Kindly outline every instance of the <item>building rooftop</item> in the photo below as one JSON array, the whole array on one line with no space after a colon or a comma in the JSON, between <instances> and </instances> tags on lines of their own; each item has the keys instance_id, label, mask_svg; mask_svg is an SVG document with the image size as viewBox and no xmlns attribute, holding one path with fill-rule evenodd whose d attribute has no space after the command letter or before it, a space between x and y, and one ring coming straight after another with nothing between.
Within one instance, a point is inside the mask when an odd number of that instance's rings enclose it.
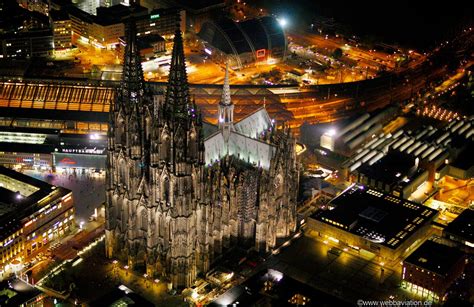
<instances>
[{"instance_id":1,"label":"building rooftop","mask_svg":"<svg viewBox=\"0 0 474 307\"><path fill-rule=\"evenodd\" d=\"M227 18L223 18L216 22L210 21L204 23L198 36L216 48L227 54L233 54L237 55L262 49L286 48L286 43L284 31L275 18L267 16L254 19L250 19L239 23Z\"/></svg>"},{"instance_id":2,"label":"building rooftop","mask_svg":"<svg viewBox=\"0 0 474 307\"><path fill-rule=\"evenodd\" d=\"M374 243L381 244L392 249L396 249L401 244L420 228L432 220L437 213L437 211L422 205L360 185L353 185L331 201L328 206L333 210L319 211L314 214L312 218L362 237Z\"/></svg>"},{"instance_id":3,"label":"building rooftop","mask_svg":"<svg viewBox=\"0 0 474 307\"><path fill-rule=\"evenodd\" d=\"M42 292L34 287L26 283L19 279L15 279L9 281L5 280L0 283L0 293L2 293L0 301L0 306L20 306L27 305L28 302L31 303L31 300L40 295Z\"/></svg>"},{"instance_id":4,"label":"building rooftop","mask_svg":"<svg viewBox=\"0 0 474 307\"><path fill-rule=\"evenodd\" d=\"M349 306L351 305L335 297L317 290L306 284L300 282L273 269L266 271L262 271L256 274L241 285L235 286L215 299L209 306L231 306L234 304L237 306L259 306L263 305L280 306L304 305L313 306ZM270 284L265 287L267 280Z\"/></svg>"},{"instance_id":5,"label":"building rooftop","mask_svg":"<svg viewBox=\"0 0 474 307\"><path fill-rule=\"evenodd\" d=\"M464 239L472 244L471 247L474 247L474 210L466 209L455 219L445 228L445 233L446 232Z\"/></svg>"},{"instance_id":6,"label":"building rooftop","mask_svg":"<svg viewBox=\"0 0 474 307\"><path fill-rule=\"evenodd\" d=\"M199 10L203 10L216 7L224 7L225 5L225 1L221 0L198 0L200 1L192 0L178 0L174 1L180 6L188 10L198 11Z\"/></svg>"},{"instance_id":7,"label":"building rooftop","mask_svg":"<svg viewBox=\"0 0 474 307\"><path fill-rule=\"evenodd\" d=\"M4 236L8 236L13 230L21 228L21 220L26 217L32 214L43 206L51 202L42 202L46 197L50 197L50 201L65 196L72 191L64 188L51 185L45 182L4 167L0 165L0 240L3 240Z\"/></svg>"},{"instance_id":8,"label":"building rooftop","mask_svg":"<svg viewBox=\"0 0 474 307\"><path fill-rule=\"evenodd\" d=\"M153 304L138 294L133 292L128 288L124 287L127 290L122 290L117 288L108 293L107 293L96 300L90 303L90 306L94 307L95 306L127 306L131 305L136 306L142 306L144 307L153 306Z\"/></svg>"},{"instance_id":9,"label":"building rooftop","mask_svg":"<svg viewBox=\"0 0 474 307\"><path fill-rule=\"evenodd\" d=\"M53 21L63 21L70 20L70 17L67 11L65 10L51 10L50 12L50 16Z\"/></svg>"},{"instance_id":10,"label":"building rooftop","mask_svg":"<svg viewBox=\"0 0 474 307\"><path fill-rule=\"evenodd\" d=\"M31 38L40 38L44 37L51 36L53 35L52 30L48 29L36 29L29 31L21 32L7 33L0 35L0 39L12 39Z\"/></svg>"},{"instance_id":11,"label":"building rooftop","mask_svg":"<svg viewBox=\"0 0 474 307\"><path fill-rule=\"evenodd\" d=\"M106 25L121 23L127 18L129 17L132 11L132 7L123 5L120 4L108 7L97 7L97 15L94 21L99 24ZM141 16L148 15L148 11L147 8L140 6L135 6L133 9L133 14L136 16Z\"/></svg>"},{"instance_id":12,"label":"building rooftop","mask_svg":"<svg viewBox=\"0 0 474 307\"><path fill-rule=\"evenodd\" d=\"M374 180L383 182L393 188L398 184L403 182L403 180L407 181L416 172L415 163L415 157L406 153L397 151L390 151L388 154L373 164L374 165L363 164L357 171Z\"/></svg>"},{"instance_id":13,"label":"building rooftop","mask_svg":"<svg viewBox=\"0 0 474 307\"><path fill-rule=\"evenodd\" d=\"M457 263L464 258L464 254L459 250L455 248L434 242L434 241L429 240L424 243L409 256L405 260L404 262L412 264L423 269L425 269L440 275L447 275Z\"/></svg>"},{"instance_id":14,"label":"building rooftop","mask_svg":"<svg viewBox=\"0 0 474 307\"><path fill-rule=\"evenodd\" d=\"M139 36L137 40L138 46L140 50L148 48L150 48L154 45L153 44L160 42L164 42L165 40L163 37L157 34L151 34L153 35Z\"/></svg>"},{"instance_id":15,"label":"building rooftop","mask_svg":"<svg viewBox=\"0 0 474 307\"><path fill-rule=\"evenodd\" d=\"M472 157L472 153L474 152L474 142L470 141L466 147L451 164L453 166L463 170L467 170L471 168L474 165Z\"/></svg>"}]
</instances>

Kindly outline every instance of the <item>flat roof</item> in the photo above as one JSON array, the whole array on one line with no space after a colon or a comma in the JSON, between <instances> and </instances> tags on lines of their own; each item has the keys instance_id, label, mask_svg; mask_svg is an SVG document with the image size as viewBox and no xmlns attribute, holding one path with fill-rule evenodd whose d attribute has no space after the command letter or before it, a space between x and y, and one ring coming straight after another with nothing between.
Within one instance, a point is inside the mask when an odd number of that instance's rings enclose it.
<instances>
[{"instance_id":1,"label":"flat roof","mask_svg":"<svg viewBox=\"0 0 474 307\"><path fill-rule=\"evenodd\" d=\"M1 117L11 117L17 119L42 119L61 120L68 121L66 120L86 122L101 123L108 123L109 119L109 115L108 112L84 111L62 110L42 109L26 108L8 107L6 108L1 108L2 112Z\"/></svg>"},{"instance_id":2,"label":"flat roof","mask_svg":"<svg viewBox=\"0 0 474 307\"><path fill-rule=\"evenodd\" d=\"M123 291L118 288L115 288L94 301L90 302L89 305L93 307L98 306L127 306L131 305L147 307L148 306L154 306L153 304L138 294L133 292L127 294Z\"/></svg>"},{"instance_id":3,"label":"flat roof","mask_svg":"<svg viewBox=\"0 0 474 307\"><path fill-rule=\"evenodd\" d=\"M397 151L390 151L388 154L373 164L374 165L362 164L357 171L372 179L383 182L391 187L393 187L400 183L406 177L410 178L412 169L415 164L415 157L405 153Z\"/></svg>"},{"instance_id":4,"label":"flat roof","mask_svg":"<svg viewBox=\"0 0 474 307\"><path fill-rule=\"evenodd\" d=\"M223 6L225 5L225 1L221 0L202 0L198 1L192 0L180 0L176 1L179 5L189 9L190 8L194 10L197 10L204 9L216 6Z\"/></svg>"},{"instance_id":5,"label":"flat roof","mask_svg":"<svg viewBox=\"0 0 474 307\"><path fill-rule=\"evenodd\" d=\"M38 202L50 194L51 201L62 197L70 193L71 191L65 188L51 185L45 182L4 167L0 165L0 176L10 178L32 187L31 190L35 190L31 194L24 196L17 191L13 191L3 186L0 187L0 240L2 240L10 235L14 231L21 228L21 220L37 211L40 208Z\"/></svg>"},{"instance_id":6,"label":"flat roof","mask_svg":"<svg viewBox=\"0 0 474 307\"><path fill-rule=\"evenodd\" d=\"M332 210L317 211L311 218L362 237L374 243L380 244L392 249L396 249L401 244L420 228L431 221L438 212L430 208L377 190L354 184L330 202L329 206Z\"/></svg>"},{"instance_id":7,"label":"flat roof","mask_svg":"<svg viewBox=\"0 0 474 307\"><path fill-rule=\"evenodd\" d=\"M444 230L449 233L462 238L474 244L474 210L466 209L460 214L450 223L448 225Z\"/></svg>"},{"instance_id":8,"label":"flat roof","mask_svg":"<svg viewBox=\"0 0 474 307\"><path fill-rule=\"evenodd\" d=\"M463 170L467 170L471 168L474 164L472 157L472 155L474 151L474 142L470 141L466 147L451 164L453 166Z\"/></svg>"},{"instance_id":9,"label":"flat roof","mask_svg":"<svg viewBox=\"0 0 474 307\"><path fill-rule=\"evenodd\" d=\"M457 249L456 248L441 244L429 240L425 242L408 257L403 261L405 262L441 275L445 275L450 272L455 265L462 259L464 258L464 253Z\"/></svg>"}]
</instances>

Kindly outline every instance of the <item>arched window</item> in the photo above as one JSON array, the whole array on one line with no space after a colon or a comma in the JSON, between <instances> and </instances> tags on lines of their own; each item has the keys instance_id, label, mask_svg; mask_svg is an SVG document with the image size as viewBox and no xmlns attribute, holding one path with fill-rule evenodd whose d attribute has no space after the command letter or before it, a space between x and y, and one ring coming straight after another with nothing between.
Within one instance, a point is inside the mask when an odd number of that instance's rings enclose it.
<instances>
[{"instance_id":1,"label":"arched window","mask_svg":"<svg viewBox=\"0 0 474 307\"><path fill-rule=\"evenodd\" d=\"M197 146L196 137L196 133L193 131L190 135L189 152L189 156L192 158L197 158L196 151L197 153Z\"/></svg>"},{"instance_id":2,"label":"arched window","mask_svg":"<svg viewBox=\"0 0 474 307\"><path fill-rule=\"evenodd\" d=\"M277 195L283 195L284 193L284 186L283 179L280 173L275 179L275 190Z\"/></svg>"},{"instance_id":3,"label":"arched window","mask_svg":"<svg viewBox=\"0 0 474 307\"><path fill-rule=\"evenodd\" d=\"M123 186L127 186L127 165L124 159L121 159L119 163L119 171L120 181L119 181Z\"/></svg>"},{"instance_id":4,"label":"arched window","mask_svg":"<svg viewBox=\"0 0 474 307\"><path fill-rule=\"evenodd\" d=\"M141 218L140 224L140 228L143 230L147 230L148 222L146 210L142 210L141 213L140 220Z\"/></svg>"},{"instance_id":5,"label":"arched window","mask_svg":"<svg viewBox=\"0 0 474 307\"><path fill-rule=\"evenodd\" d=\"M163 179L162 186L162 200L166 202L167 203L169 202L170 192L170 182L168 177L166 177Z\"/></svg>"},{"instance_id":6,"label":"arched window","mask_svg":"<svg viewBox=\"0 0 474 307\"><path fill-rule=\"evenodd\" d=\"M115 140L117 144L126 145L126 141L125 136L126 136L125 131L125 125L124 121L120 116L117 120L115 130Z\"/></svg>"},{"instance_id":7,"label":"arched window","mask_svg":"<svg viewBox=\"0 0 474 307\"><path fill-rule=\"evenodd\" d=\"M115 217L120 220L122 219L122 205L123 199L117 199L116 202L116 206ZM112 197L116 198L118 197L114 196ZM121 228L121 225L118 226Z\"/></svg>"},{"instance_id":8,"label":"arched window","mask_svg":"<svg viewBox=\"0 0 474 307\"><path fill-rule=\"evenodd\" d=\"M121 216L122 228L121 226L122 231L125 231L127 229L128 221L128 205L126 201L127 200L124 200L123 207L121 212Z\"/></svg>"},{"instance_id":9,"label":"arched window","mask_svg":"<svg viewBox=\"0 0 474 307\"><path fill-rule=\"evenodd\" d=\"M169 160L170 156L170 139L168 135L166 133L162 139L162 142L160 146L160 159L165 160Z\"/></svg>"}]
</instances>

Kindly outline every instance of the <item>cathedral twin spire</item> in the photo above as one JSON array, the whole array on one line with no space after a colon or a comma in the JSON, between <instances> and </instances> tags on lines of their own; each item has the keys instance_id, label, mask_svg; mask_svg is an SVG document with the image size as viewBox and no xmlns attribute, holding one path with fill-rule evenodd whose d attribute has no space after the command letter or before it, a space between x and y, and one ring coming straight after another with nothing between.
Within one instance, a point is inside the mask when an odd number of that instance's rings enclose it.
<instances>
[{"instance_id":1,"label":"cathedral twin spire","mask_svg":"<svg viewBox=\"0 0 474 307\"><path fill-rule=\"evenodd\" d=\"M140 99L144 93L144 81L140 55L137 40L137 36L136 23L132 15L128 20L127 31L127 35L122 76L122 82L120 91L121 97L124 102L130 101L132 104Z\"/></svg>"}]
</instances>

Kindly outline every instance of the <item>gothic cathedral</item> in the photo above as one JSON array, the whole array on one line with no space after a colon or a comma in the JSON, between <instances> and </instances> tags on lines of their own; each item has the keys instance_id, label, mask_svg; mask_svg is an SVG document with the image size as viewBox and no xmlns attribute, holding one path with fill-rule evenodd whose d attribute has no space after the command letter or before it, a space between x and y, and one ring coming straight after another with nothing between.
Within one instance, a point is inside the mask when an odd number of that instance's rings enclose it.
<instances>
[{"instance_id":1,"label":"gothic cathedral","mask_svg":"<svg viewBox=\"0 0 474 307\"><path fill-rule=\"evenodd\" d=\"M227 68L221 102L218 107L218 126L206 123L211 132L205 136L201 116L189 93L181 32L177 29L174 39L168 85L163 95L154 95L144 82L134 22L132 18L128 25L122 82L117 92L115 104L111 108L108 138L106 212L106 256L124 261L131 267L144 267L149 276L162 276L170 281L175 289L192 285L198 272L206 273L216 257L235 245L253 247L259 251L268 252L275 247L277 239L286 237L296 230L296 201L298 186L298 169L295 152L295 141L287 127L278 129L263 107L240 121L234 122Z\"/></svg>"}]
</instances>

